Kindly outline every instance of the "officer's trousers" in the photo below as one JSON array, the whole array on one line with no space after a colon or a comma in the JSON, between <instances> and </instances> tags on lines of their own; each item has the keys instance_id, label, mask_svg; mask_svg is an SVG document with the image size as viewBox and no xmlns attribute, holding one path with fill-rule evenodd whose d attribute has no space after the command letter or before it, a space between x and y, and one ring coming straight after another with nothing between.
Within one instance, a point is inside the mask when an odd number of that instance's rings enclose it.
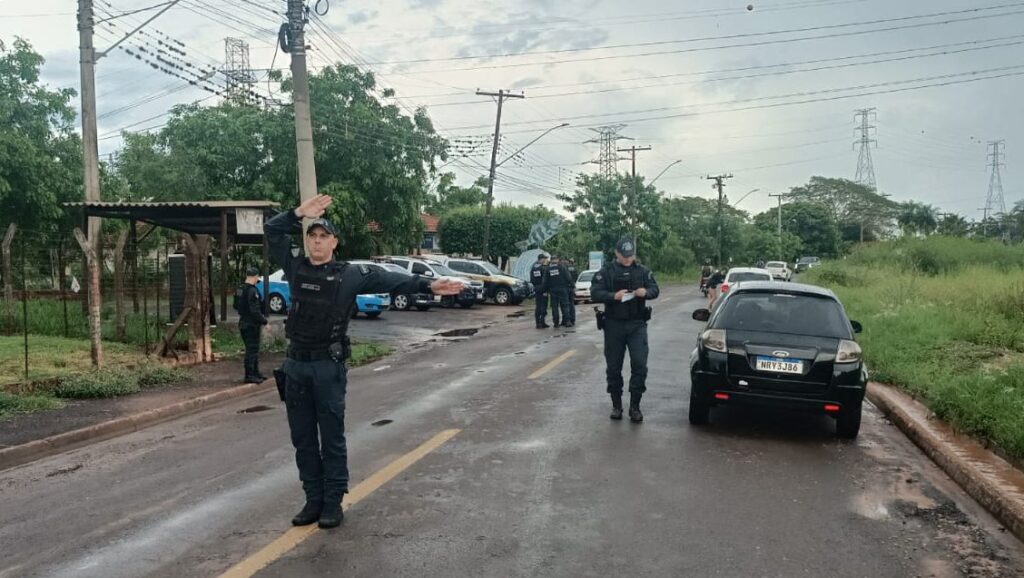
<instances>
[{"instance_id":1,"label":"officer's trousers","mask_svg":"<svg viewBox=\"0 0 1024 578\"><path fill-rule=\"evenodd\" d=\"M338 504L348 489L349 476L344 422L347 369L346 364L328 360L307 362L287 359L281 369L286 373L286 396L287 414L299 475L307 500Z\"/></svg>"},{"instance_id":2,"label":"officer's trousers","mask_svg":"<svg viewBox=\"0 0 1024 578\"><path fill-rule=\"evenodd\" d=\"M620 397L623 391L624 382L622 373L626 349L629 349L631 372L629 386L629 392L643 394L646 390L648 347L647 322L642 320L623 320L607 318L605 322L604 337L604 353L606 361L607 392L613 396Z\"/></svg>"},{"instance_id":3,"label":"officer's trousers","mask_svg":"<svg viewBox=\"0 0 1024 578\"><path fill-rule=\"evenodd\" d=\"M548 294L545 292L540 292L538 291L535 296L535 321L537 326L542 326L545 322L548 306Z\"/></svg>"},{"instance_id":4,"label":"officer's trousers","mask_svg":"<svg viewBox=\"0 0 1024 578\"><path fill-rule=\"evenodd\" d=\"M259 374L260 325L251 323L246 321L240 321L239 326L240 334L245 346L244 366L245 368L245 377L251 377Z\"/></svg>"},{"instance_id":5,"label":"officer's trousers","mask_svg":"<svg viewBox=\"0 0 1024 578\"><path fill-rule=\"evenodd\" d=\"M561 287L549 289L551 297L552 307L552 316L554 324L557 326L563 322L568 323L573 321L573 316L570 310L569 295L569 288Z\"/></svg>"}]
</instances>

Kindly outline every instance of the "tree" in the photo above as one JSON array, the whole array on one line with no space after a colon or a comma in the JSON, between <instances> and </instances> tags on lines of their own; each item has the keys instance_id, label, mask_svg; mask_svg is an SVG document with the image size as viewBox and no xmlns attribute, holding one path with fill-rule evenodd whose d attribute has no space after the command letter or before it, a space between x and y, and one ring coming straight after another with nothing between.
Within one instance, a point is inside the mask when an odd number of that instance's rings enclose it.
<instances>
[{"instance_id":1,"label":"tree","mask_svg":"<svg viewBox=\"0 0 1024 578\"><path fill-rule=\"evenodd\" d=\"M70 103L75 94L72 89L50 90L39 83L39 73L44 60L26 41L17 38L10 47L0 40L0 155L0 224L15 222L24 230L55 231L69 224L61 207L62 202L80 201L82 197L82 145L73 128L75 113Z\"/></svg>"},{"instance_id":2,"label":"tree","mask_svg":"<svg viewBox=\"0 0 1024 578\"><path fill-rule=\"evenodd\" d=\"M850 242L879 239L890 226L896 205L869 187L846 179L813 176L806 185L791 188L789 195L792 200L818 203L825 207L843 234L843 240Z\"/></svg>"},{"instance_id":3,"label":"tree","mask_svg":"<svg viewBox=\"0 0 1024 578\"><path fill-rule=\"evenodd\" d=\"M834 257L840 253L840 233L831 213L827 207L817 202L797 201L786 204L783 208L783 231L799 238L799 249L803 254L823 257ZM778 208L773 208L754 217L754 224L764 232L777 232ZM792 250L792 241L785 242L787 250Z\"/></svg>"},{"instance_id":4,"label":"tree","mask_svg":"<svg viewBox=\"0 0 1024 578\"><path fill-rule=\"evenodd\" d=\"M619 238L625 234L634 235L641 255L647 250L647 244L660 242L661 228L659 217L661 205L661 196L653 186L643 185L641 176L635 183L631 176L617 175L614 179L606 180L597 175L581 175L577 182L576 189L572 194L561 194L557 197L566 204L566 210L573 214L575 224L595 239L598 249L610 254Z\"/></svg>"},{"instance_id":5,"label":"tree","mask_svg":"<svg viewBox=\"0 0 1024 578\"><path fill-rule=\"evenodd\" d=\"M518 244L528 238L531 228L536 222L555 216L554 212L542 206L533 207L498 205L492 212L490 249L493 257L506 258L520 254ZM480 207L464 207L451 210L441 220L438 231L445 250L450 253L476 255L481 254L483 247L483 234L485 218L485 210Z\"/></svg>"},{"instance_id":6,"label":"tree","mask_svg":"<svg viewBox=\"0 0 1024 578\"><path fill-rule=\"evenodd\" d=\"M663 199L660 209L660 222L665 230L676 234L682 243L694 256L695 262L716 259L718 246L718 200L699 197L675 197ZM742 232L746 225L748 214L731 206L725 199L722 204L722 254L724 265L742 258L744 238Z\"/></svg>"},{"instance_id":7,"label":"tree","mask_svg":"<svg viewBox=\"0 0 1024 578\"><path fill-rule=\"evenodd\" d=\"M946 213L942 215L937 224L936 234L955 237L966 237L970 234L971 227L970 223L963 217L957 214Z\"/></svg>"},{"instance_id":8,"label":"tree","mask_svg":"<svg viewBox=\"0 0 1024 578\"><path fill-rule=\"evenodd\" d=\"M938 225L937 209L930 205L913 201L908 201L900 204L897 216L897 222L904 235L921 236L926 236L934 233Z\"/></svg>"},{"instance_id":9,"label":"tree","mask_svg":"<svg viewBox=\"0 0 1024 578\"><path fill-rule=\"evenodd\" d=\"M462 207L479 207L484 206L486 199L486 178L478 179L471 187L460 187L454 184L455 178L454 173L444 173L440 177L435 191L428 193L424 209L426 213L438 216L442 216L454 209Z\"/></svg>"}]
</instances>

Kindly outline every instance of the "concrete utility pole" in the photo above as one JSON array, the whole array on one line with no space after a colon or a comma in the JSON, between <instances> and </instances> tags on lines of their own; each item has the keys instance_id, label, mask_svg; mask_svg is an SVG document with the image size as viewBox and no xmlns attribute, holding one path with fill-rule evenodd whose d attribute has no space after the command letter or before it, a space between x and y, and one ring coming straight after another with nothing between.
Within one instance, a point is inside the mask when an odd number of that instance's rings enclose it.
<instances>
[{"instance_id":1,"label":"concrete utility pole","mask_svg":"<svg viewBox=\"0 0 1024 578\"><path fill-rule=\"evenodd\" d=\"M723 174L725 175L707 176L706 179L715 181L714 188L718 191L717 231L717 266L722 267L722 255L723 233L722 218L724 194L724 180L733 178L733 174Z\"/></svg>"},{"instance_id":2,"label":"concrete utility pole","mask_svg":"<svg viewBox=\"0 0 1024 578\"><path fill-rule=\"evenodd\" d=\"M631 167L632 187L633 193L631 202L627 203L627 207L631 209L634 215L633 223L631 223L634 242L638 244L637 236L637 223L639 219L638 213L639 209L638 196L639 198L638 184L636 170L636 162L637 152L648 151L652 150L651 146L640 147L634 146L627 148L617 149L617 153L626 152L630 153L631 159Z\"/></svg>"},{"instance_id":3,"label":"concrete utility pole","mask_svg":"<svg viewBox=\"0 0 1024 578\"><path fill-rule=\"evenodd\" d=\"M287 0L288 36L287 51L291 56L291 69L293 84L293 99L297 153L297 161L300 201L304 202L316 196L318 188L317 183L310 106L310 96L306 58L306 46L304 38L304 27L306 20L304 0Z\"/></svg>"},{"instance_id":4,"label":"concrete utility pole","mask_svg":"<svg viewBox=\"0 0 1024 578\"><path fill-rule=\"evenodd\" d=\"M778 203L777 213L778 221L778 258L784 261L785 259L782 247L782 198L788 196L788 194L773 194L769 193L769 197L778 197Z\"/></svg>"},{"instance_id":5,"label":"concrete utility pole","mask_svg":"<svg viewBox=\"0 0 1024 578\"><path fill-rule=\"evenodd\" d=\"M84 183L86 202L97 202L101 200L97 127L95 72L96 54L93 42L94 28L93 0L78 0L78 27L80 39L80 65ZM86 226L86 247L83 247L88 268L88 286L89 318L91 342L91 359L93 366L98 367L103 364L103 352L101 336L101 269L99 260L101 253L101 219L89 217Z\"/></svg>"},{"instance_id":6,"label":"concrete utility pole","mask_svg":"<svg viewBox=\"0 0 1024 578\"><path fill-rule=\"evenodd\" d=\"M497 98L497 112L488 183L488 189L485 207L485 218L482 257L489 260L489 248L494 185L497 166L497 157L500 135L501 114L504 100L510 98L526 98L523 94L513 94L501 88L497 93L479 90L475 93L479 96L488 96Z\"/></svg>"}]
</instances>

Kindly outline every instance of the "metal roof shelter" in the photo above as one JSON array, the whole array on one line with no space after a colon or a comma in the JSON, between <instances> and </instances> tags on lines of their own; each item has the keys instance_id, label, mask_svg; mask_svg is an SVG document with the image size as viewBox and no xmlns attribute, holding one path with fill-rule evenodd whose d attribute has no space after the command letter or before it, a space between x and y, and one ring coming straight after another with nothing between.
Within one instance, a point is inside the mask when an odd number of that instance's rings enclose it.
<instances>
[{"instance_id":1,"label":"metal roof shelter","mask_svg":"<svg viewBox=\"0 0 1024 578\"><path fill-rule=\"evenodd\" d=\"M229 235L238 244L264 245L262 269L265 282L268 276L268 249L262 233L262 223L278 212L279 204L273 201L253 200L249 201L182 201L160 202L103 202L99 201L64 203L65 208L78 208L83 210L83 220L93 217L127 220L131 223L131 236L133 247L139 242L134 224L141 222L194 235L210 235L219 239L221 263L221 320L227 319L228 257L227 248Z\"/></svg>"}]
</instances>

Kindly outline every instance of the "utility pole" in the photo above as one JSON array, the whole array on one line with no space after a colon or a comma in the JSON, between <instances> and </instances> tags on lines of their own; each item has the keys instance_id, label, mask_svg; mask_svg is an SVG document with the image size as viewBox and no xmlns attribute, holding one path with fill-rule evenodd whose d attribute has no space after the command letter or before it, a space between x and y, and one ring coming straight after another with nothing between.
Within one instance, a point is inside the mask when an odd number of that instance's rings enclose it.
<instances>
[{"instance_id":1,"label":"utility pole","mask_svg":"<svg viewBox=\"0 0 1024 578\"><path fill-rule=\"evenodd\" d=\"M626 152L630 153L632 167L631 171L633 195L631 201L626 203L627 208L631 210L633 214L632 224L632 235L635 243L639 244L637 237L639 216L639 196L638 183L636 171L636 164L637 152L648 151L652 150L651 146L640 147L634 146L628 148L616 149L618 153Z\"/></svg>"},{"instance_id":2,"label":"utility pole","mask_svg":"<svg viewBox=\"0 0 1024 578\"><path fill-rule=\"evenodd\" d=\"M774 194L769 193L769 197L776 197L778 201L777 215L778 219L778 259L785 261L785 258L783 254L782 241L782 198L788 196L788 193Z\"/></svg>"},{"instance_id":3,"label":"utility pole","mask_svg":"<svg viewBox=\"0 0 1024 578\"><path fill-rule=\"evenodd\" d=\"M854 181L869 187L874 191L877 191L876 178L870 151L872 142L877 147L877 141L871 137L877 127L869 122L877 118L875 107L855 110L855 118L859 120L859 125L854 131L860 133L859 139L854 143L855 147L859 145L858 161Z\"/></svg>"},{"instance_id":4,"label":"utility pole","mask_svg":"<svg viewBox=\"0 0 1024 578\"><path fill-rule=\"evenodd\" d=\"M733 178L733 174L723 174L725 175L707 176L706 179L715 181L714 188L718 191L717 232L717 266L722 267L723 225L722 221L723 215L724 185L723 180Z\"/></svg>"},{"instance_id":5,"label":"utility pole","mask_svg":"<svg viewBox=\"0 0 1024 578\"><path fill-rule=\"evenodd\" d=\"M482 258L489 259L489 249L491 222L491 216L493 201L493 191L497 166L497 157L500 135L501 114L504 100L510 98L526 98L522 93L514 94L507 90L501 89L495 92L476 90L477 96L488 96L497 98L497 111L488 183L488 189L485 207L485 219Z\"/></svg>"},{"instance_id":6,"label":"utility pole","mask_svg":"<svg viewBox=\"0 0 1024 578\"><path fill-rule=\"evenodd\" d=\"M985 229L987 234L987 224L989 219L998 217L1001 222L1003 240L1008 241L1008 230L1005 223L1006 210L1000 169L1005 165L1002 158L1006 155L1002 150L1005 144L1005 140L989 141L988 146L991 152L987 153L987 160L991 160L988 165L991 170L984 216Z\"/></svg>"},{"instance_id":7,"label":"utility pole","mask_svg":"<svg viewBox=\"0 0 1024 578\"><path fill-rule=\"evenodd\" d=\"M293 84L293 99L297 153L297 162L300 201L304 202L316 196L317 192L317 183L310 106L310 97L306 58L306 46L304 38L304 26L306 22L306 9L303 0L287 0L288 35L287 50L291 56L291 69Z\"/></svg>"},{"instance_id":8,"label":"utility pole","mask_svg":"<svg viewBox=\"0 0 1024 578\"><path fill-rule=\"evenodd\" d=\"M78 0L78 26L80 41L80 67L84 184L86 202L97 202L101 199L98 146L95 73L96 53L93 41L94 31L93 0ZM86 245L83 249L88 267L88 293L91 346L91 360L94 367L103 365L103 352L101 336L101 269L99 261L101 257L101 219L91 216L86 223Z\"/></svg>"}]
</instances>

